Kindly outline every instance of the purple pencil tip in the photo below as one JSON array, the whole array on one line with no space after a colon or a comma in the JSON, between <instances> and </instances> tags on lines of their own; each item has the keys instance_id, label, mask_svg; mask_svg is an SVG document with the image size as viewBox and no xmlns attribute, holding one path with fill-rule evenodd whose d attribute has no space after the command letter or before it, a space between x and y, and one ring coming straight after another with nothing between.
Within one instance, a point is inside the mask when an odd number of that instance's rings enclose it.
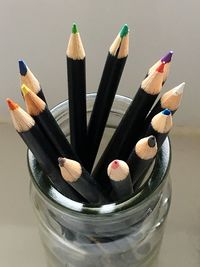
<instances>
[{"instance_id":1,"label":"purple pencil tip","mask_svg":"<svg viewBox=\"0 0 200 267\"><path fill-rule=\"evenodd\" d=\"M171 59L174 52L173 51L169 51L165 56L161 58L161 62L163 62L167 63L171 62Z\"/></svg>"}]
</instances>

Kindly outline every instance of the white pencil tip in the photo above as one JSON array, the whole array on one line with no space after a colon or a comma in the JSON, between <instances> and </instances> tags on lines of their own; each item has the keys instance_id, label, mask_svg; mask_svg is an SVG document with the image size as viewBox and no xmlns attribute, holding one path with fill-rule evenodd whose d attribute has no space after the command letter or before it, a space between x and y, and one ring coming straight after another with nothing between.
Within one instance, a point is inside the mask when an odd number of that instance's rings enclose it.
<instances>
[{"instance_id":1,"label":"white pencil tip","mask_svg":"<svg viewBox=\"0 0 200 267\"><path fill-rule=\"evenodd\" d=\"M184 82L180 84L174 88L174 94L179 95L183 94L183 91L185 86L185 82Z\"/></svg>"}]
</instances>

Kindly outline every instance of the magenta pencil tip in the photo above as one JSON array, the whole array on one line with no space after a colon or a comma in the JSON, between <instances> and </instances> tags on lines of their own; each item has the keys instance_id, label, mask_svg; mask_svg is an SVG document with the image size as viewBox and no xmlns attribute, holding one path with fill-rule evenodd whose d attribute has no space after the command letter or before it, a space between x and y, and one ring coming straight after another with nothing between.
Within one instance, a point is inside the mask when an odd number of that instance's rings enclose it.
<instances>
[{"instance_id":1,"label":"magenta pencil tip","mask_svg":"<svg viewBox=\"0 0 200 267\"><path fill-rule=\"evenodd\" d=\"M166 55L161 58L161 62L163 62L167 63L171 62L172 56L174 52L173 51L169 51Z\"/></svg>"}]
</instances>

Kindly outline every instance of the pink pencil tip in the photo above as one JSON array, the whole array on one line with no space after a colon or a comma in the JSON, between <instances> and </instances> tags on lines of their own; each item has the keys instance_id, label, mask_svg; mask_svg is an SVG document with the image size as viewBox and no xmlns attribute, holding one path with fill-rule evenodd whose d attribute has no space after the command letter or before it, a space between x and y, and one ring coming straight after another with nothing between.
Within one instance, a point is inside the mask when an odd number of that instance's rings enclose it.
<instances>
[{"instance_id":1,"label":"pink pencil tip","mask_svg":"<svg viewBox=\"0 0 200 267\"><path fill-rule=\"evenodd\" d=\"M112 170L113 169L117 169L119 166L119 164L118 160L114 160L111 165Z\"/></svg>"}]
</instances>

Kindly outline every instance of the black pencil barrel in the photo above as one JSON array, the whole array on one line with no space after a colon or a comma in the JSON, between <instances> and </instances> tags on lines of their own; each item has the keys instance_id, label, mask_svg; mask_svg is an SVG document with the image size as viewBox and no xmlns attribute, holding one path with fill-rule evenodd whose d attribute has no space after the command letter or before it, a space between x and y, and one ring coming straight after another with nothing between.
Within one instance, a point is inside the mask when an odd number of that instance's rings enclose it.
<instances>
[{"instance_id":1,"label":"black pencil barrel","mask_svg":"<svg viewBox=\"0 0 200 267\"><path fill-rule=\"evenodd\" d=\"M169 132L165 133L161 133L156 131L152 126L150 123L149 127L146 132L144 136L148 136L153 135L156 139L158 150L160 149L163 143L167 137Z\"/></svg>"},{"instance_id":2,"label":"black pencil barrel","mask_svg":"<svg viewBox=\"0 0 200 267\"><path fill-rule=\"evenodd\" d=\"M83 163L85 161L85 157L87 146L86 142L87 138L87 129L86 106L86 88L85 65L85 58L81 60L75 60L67 57L67 62L68 84L69 110L70 114L70 136L71 144L74 150Z\"/></svg>"},{"instance_id":3,"label":"black pencil barrel","mask_svg":"<svg viewBox=\"0 0 200 267\"><path fill-rule=\"evenodd\" d=\"M91 204L103 204L108 203L108 199L105 198L104 195L103 195L95 182L89 174L83 167L82 169L82 173L80 177L76 181L72 182L68 182L71 186Z\"/></svg>"},{"instance_id":4,"label":"black pencil barrel","mask_svg":"<svg viewBox=\"0 0 200 267\"><path fill-rule=\"evenodd\" d=\"M163 110L162 105L161 107L161 102L160 99L149 113L146 118L144 124L144 129L146 129L149 125L150 124L153 117Z\"/></svg>"},{"instance_id":5,"label":"black pencil barrel","mask_svg":"<svg viewBox=\"0 0 200 267\"><path fill-rule=\"evenodd\" d=\"M146 93L143 89L139 88L131 104L122 119L119 125L115 131L109 143L101 157L93 173L93 175L98 182L102 184L109 190L110 188L106 171L106 167L110 162L116 158L119 158L126 161L139 137L145 118L157 97L157 94L153 95Z\"/></svg>"},{"instance_id":6,"label":"black pencil barrel","mask_svg":"<svg viewBox=\"0 0 200 267\"><path fill-rule=\"evenodd\" d=\"M133 186L130 175L129 174L126 178L120 181L115 181L111 179L110 178L111 183L114 193L113 200L116 201L122 201L126 199L132 195L133 193Z\"/></svg>"},{"instance_id":7,"label":"black pencil barrel","mask_svg":"<svg viewBox=\"0 0 200 267\"><path fill-rule=\"evenodd\" d=\"M37 94L38 98L39 96L47 105L47 102L43 92L42 87L39 92Z\"/></svg>"},{"instance_id":8,"label":"black pencil barrel","mask_svg":"<svg viewBox=\"0 0 200 267\"><path fill-rule=\"evenodd\" d=\"M19 132L19 134L22 138L33 154L38 162L45 173L49 178L54 187L62 194L67 197L76 201L82 201L83 199L79 194L64 181L56 164L57 159L55 159L55 153L54 149L51 144L48 141L37 125L34 125L29 131L23 132Z\"/></svg>"},{"instance_id":9,"label":"black pencil barrel","mask_svg":"<svg viewBox=\"0 0 200 267\"><path fill-rule=\"evenodd\" d=\"M38 115L33 117L38 124L43 130L45 134L49 139L54 146L55 147L55 151L56 163L59 156L67 157L73 159L78 160L78 158L74 151L73 152L72 148L67 139L62 131L51 113L48 109L47 107Z\"/></svg>"},{"instance_id":10,"label":"black pencil barrel","mask_svg":"<svg viewBox=\"0 0 200 267\"><path fill-rule=\"evenodd\" d=\"M94 105L90 119L88 127L88 132L87 136L88 140L88 154L87 163L86 167L88 171L91 171L98 151L99 147L105 128L108 117L113 103L114 99L123 71L127 57L122 58L118 59L110 54L109 53L104 67L102 76Z\"/></svg>"},{"instance_id":11,"label":"black pencil barrel","mask_svg":"<svg viewBox=\"0 0 200 267\"><path fill-rule=\"evenodd\" d=\"M131 177L133 185L134 188L134 186L140 178L143 175L150 165L152 163L153 159L150 159L146 160L142 159L133 151L129 157L127 161L127 163L129 167Z\"/></svg>"}]
</instances>

